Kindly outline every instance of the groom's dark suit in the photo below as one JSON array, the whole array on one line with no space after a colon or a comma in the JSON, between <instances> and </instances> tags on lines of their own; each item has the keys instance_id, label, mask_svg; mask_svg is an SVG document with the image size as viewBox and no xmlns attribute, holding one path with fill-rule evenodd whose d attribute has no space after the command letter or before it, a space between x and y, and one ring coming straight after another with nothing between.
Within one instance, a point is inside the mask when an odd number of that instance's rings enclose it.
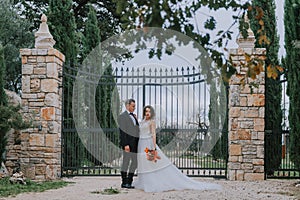
<instances>
[{"instance_id":1,"label":"groom's dark suit","mask_svg":"<svg viewBox=\"0 0 300 200\"><path fill-rule=\"evenodd\" d=\"M120 145L124 151L124 149L125 145L129 145L130 149L130 152L127 152L123 151L123 160L121 168L122 183L122 187L131 187L132 182L134 173L137 167L137 149L139 138L139 125L136 118L133 116L131 117L129 113L125 110L118 118L119 127L120 131Z\"/></svg>"}]
</instances>

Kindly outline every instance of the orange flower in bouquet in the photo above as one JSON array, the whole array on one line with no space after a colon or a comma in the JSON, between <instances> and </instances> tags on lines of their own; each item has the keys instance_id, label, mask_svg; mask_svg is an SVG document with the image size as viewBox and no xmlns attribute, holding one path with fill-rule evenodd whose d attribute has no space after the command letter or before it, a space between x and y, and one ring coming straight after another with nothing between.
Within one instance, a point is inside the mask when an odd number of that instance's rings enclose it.
<instances>
[{"instance_id":1,"label":"orange flower in bouquet","mask_svg":"<svg viewBox=\"0 0 300 200\"><path fill-rule=\"evenodd\" d=\"M147 146L144 151L145 151L147 160L155 162L157 162L158 159L162 159L160 158L162 157L158 156L158 152L155 150L151 149L150 150Z\"/></svg>"}]
</instances>

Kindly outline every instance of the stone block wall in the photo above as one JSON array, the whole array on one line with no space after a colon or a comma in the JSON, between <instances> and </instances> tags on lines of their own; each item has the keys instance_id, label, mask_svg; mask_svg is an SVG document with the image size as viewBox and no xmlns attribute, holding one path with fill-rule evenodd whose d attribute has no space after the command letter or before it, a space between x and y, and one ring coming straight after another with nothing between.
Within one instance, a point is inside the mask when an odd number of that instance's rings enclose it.
<instances>
[{"instance_id":1,"label":"stone block wall","mask_svg":"<svg viewBox=\"0 0 300 200\"><path fill-rule=\"evenodd\" d=\"M43 49L37 48L35 49L21 49L20 51L22 58L22 102L24 117L30 119L33 125L32 127L21 132L21 143L20 147L19 160L22 170L28 178L36 180L46 180L55 179L60 176L61 170L61 141L62 89L62 68L64 60L64 55L54 48Z\"/></svg>"},{"instance_id":2,"label":"stone block wall","mask_svg":"<svg viewBox=\"0 0 300 200\"><path fill-rule=\"evenodd\" d=\"M261 72L255 79L248 78L246 75L248 68L240 64L245 62L245 53L246 53L255 57L261 57L265 56L265 49L243 48L240 48L229 51L234 64L236 65L237 73L231 77L229 84L230 85L229 98L229 147L228 174L228 179L231 180L249 181L254 180L264 180L264 123L265 107L264 109L265 101L265 72Z\"/></svg>"},{"instance_id":3,"label":"stone block wall","mask_svg":"<svg viewBox=\"0 0 300 200\"><path fill-rule=\"evenodd\" d=\"M20 154L21 150L21 145L20 131L18 130L11 129L6 133L7 141L5 159L5 165L8 171L9 175L12 175L13 170L17 167L18 167L19 158L18 155ZM21 104L21 97L17 94L14 92L7 90L5 90L5 92L8 98L8 103L11 105L16 106L20 106Z\"/></svg>"}]
</instances>

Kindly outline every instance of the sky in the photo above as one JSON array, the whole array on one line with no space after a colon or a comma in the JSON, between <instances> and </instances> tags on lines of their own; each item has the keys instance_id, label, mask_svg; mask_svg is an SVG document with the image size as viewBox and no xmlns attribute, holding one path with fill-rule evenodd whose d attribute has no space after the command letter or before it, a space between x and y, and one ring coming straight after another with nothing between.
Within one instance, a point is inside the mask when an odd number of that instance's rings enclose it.
<instances>
[{"instance_id":1,"label":"sky","mask_svg":"<svg viewBox=\"0 0 300 200\"><path fill-rule=\"evenodd\" d=\"M203 28L203 24L209 16L214 16L216 19L217 23L217 27L215 33L215 35L217 31L221 29L225 30L229 28L235 20L232 17L232 11L228 11L224 9L221 9L217 11L211 11L208 9L202 8L200 12L196 15L195 23L197 23L199 28L199 32L204 31ZM284 37L283 14L283 10L284 0L275 0L276 2L276 14L277 18L278 30L277 30L279 35L280 41L279 59L285 54L284 43ZM138 56L134 59L128 62L126 62L125 66L133 66L137 64L138 65L146 62L147 63L154 63L159 61L156 59L149 60L144 58L147 58L147 56L140 54L140 57ZM237 48L238 46L236 42L236 38L238 37L239 31L238 27L238 23L236 23L230 30L234 32L233 36L231 41L228 42L227 48L229 49L233 48ZM181 63L182 64L179 59L175 59L173 55L172 58L173 62L168 61L168 59L164 62L168 65L177 65ZM284 95L284 90L283 93Z\"/></svg>"},{"instance_id":2,"label":"sky","mask_svg":"<svg viewBox=\"0 0 300 200\"><path fill-rule=\"evenodd\" d=\"M279 36L279 42L280 48L278 54L279 61L281 58L285 56L286 50L285 52L284 41L284 0L275 0L276 10L275 9L276 14L277 24L277 32ZM208 15L212 15L217 18L219 28L227 28L231 25L233 21L231 17L232 13L228 11L223 10L215 12L210 11L206 10L208 11L202 11L204 12ZM286 88L287 82L283 83L282 98L282 108L285 108L285 115L284 119L287 127L289 126L287 115L288 116L289 103L289 99L287 95L286 94ZM235 32L235 33L232 40L228 42L228 47L226 48L237 48L238 46L235 40L237 38L238 34L238 24L236 24L231 30ZM200 20L197 22L201 21L201 16L203 16L204 15L200 13Z\"/></svg>"},{"instance_id":3,"label":"sky","mask_svg":"<svg viewBox=\"0 0 300 200\"><path fill-rule=\"evenodd\" d=\"M215 34L216 35L219 30L226 30L233 24L234 20L232 17L233 13L232 11L223 9L220 9L216 11L212 11L207 8L203 7L196 13L195 21L193 22L197 25L199 32L212 34L211 38L215 37L212 35ZM283 56L285 55L284 42L284 24L283 20L284 14L284 0L275 0L276 7L277 25L277 32L279 36L280 40L280 47L278 55L279 55L279 59ZM228 49L233 48L237 48L238 46L236 42L239 32L238 23L237 23L232 27L229 30L235 33L232 36L232 40L228 40L228 45L225 47ZM216 20L217 22L217 26L215 30L210 32L207 31L209 30L204 30L203 26L204 22L208 19L209 16L213 16ZM143 56L142 56L143 61L145 61L145 57Z\"/></svg>"},{"instance_id":4,"label":"sky","mask_svg":"<svg viewBox=\"0 0 300 200\"><path fill-rule=\"evenodd\" d=\"M234 21L232 18L232 11L228 11L224 9L222 9L215 11L211 11L208 9L203 8L197 15L197 21L199 28L203 27L203 23L207 18L208 15L212 16L216 19L217 23L217 27L216 29L217 31L221 29L225 29L229 28ZM275 0L276 7L276 11L278 30L277 29L280 38L280 42L279 57L280 59L284 54L285 56L284 41L284 24L283 20L284 12L284 0ZM238 46L236 42L236 39L238 35L238 23L236 23L230 30L234 32L233 38L232 40L228 42L228 44L227 48L237 48Z\"/></svg>"},{"instance_id":5,"label":"sky","mask_svg":"<svg viewBox=\"0 0 300 200\"><path fill-rule=\"evenodd\" d=\"M280 36L280 49L279 51L280 59L282 55L285 55L284 40L284 8L284 0L276 0L276 8L277 18L278 32Z\"/></svg>"}]
</instances>

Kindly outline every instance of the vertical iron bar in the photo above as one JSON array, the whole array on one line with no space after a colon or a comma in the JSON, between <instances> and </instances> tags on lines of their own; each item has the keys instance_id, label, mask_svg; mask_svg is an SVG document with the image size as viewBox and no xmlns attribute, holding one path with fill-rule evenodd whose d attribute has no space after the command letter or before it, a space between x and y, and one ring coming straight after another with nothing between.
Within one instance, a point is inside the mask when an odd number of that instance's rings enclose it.
<instances>
[{"instance_id":1,"label":"vertical iron bar","mask_svg":"<svg viewBox=\"0 0 300 200\"><path fill-rule=\"evenodd\" d=\"M145 70L145 66L143 69L143 95L142 104L142 108L144 108L145 104L145 100L146 86Z\"/></svg>"}]
</instances>

